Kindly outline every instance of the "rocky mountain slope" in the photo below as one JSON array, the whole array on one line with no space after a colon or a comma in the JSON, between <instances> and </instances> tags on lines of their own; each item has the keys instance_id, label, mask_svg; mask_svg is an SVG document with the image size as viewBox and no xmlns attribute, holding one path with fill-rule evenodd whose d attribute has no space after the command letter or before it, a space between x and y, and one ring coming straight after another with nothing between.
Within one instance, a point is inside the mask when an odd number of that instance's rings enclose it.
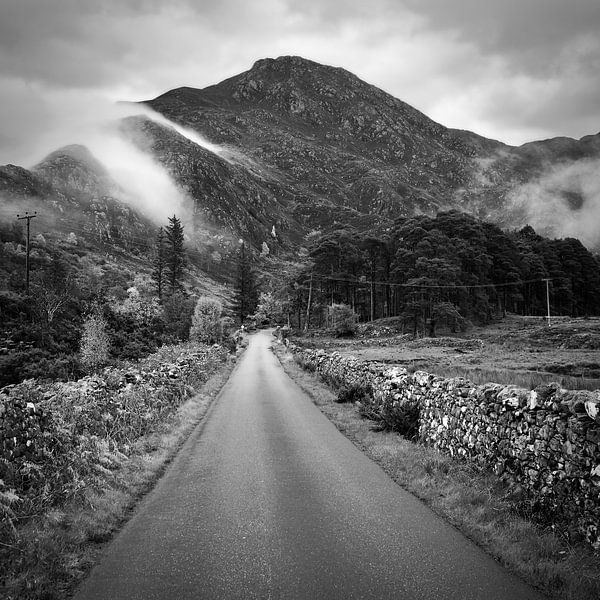
<instances>
[{"instance_id":1,"label":"rocky mountain slope","mask_svg":"<svg viewBox=\"0 0 600 600\"><path fill-rule=\"evenodd\" d=\"M111 246L135 253L140 246L147 246L149 242L141 243L154 237L156 228L149 219L143 217L118 198L119 188L102 166L84 146L72 145L56 150L30 170L12 165L0 166L0 206L2 218L10 220L25 210L38 212L37 231L52 231L58 239L71 236L71 240L80 236L93 243L106 246L105 251Z\"/></svg>"},{"instance_id":2,"label":"rocky mountain slope","mask_svg":"<svg viewBox=\"0 0 600 600\"><path fill-rule=\"evenodd\" d=\"M385 225L386 220L421 212L432 214L443 208L459 208L504 225L524 225L529 214L520 206L515 206L514 198L519 186L534 180L553 167L580 160L600 158L600 135L588 136L579 140L560 138L529 143L517 148L464 131L449 129L433 121L419 111L342 69L323 65L297 57L258 60L249 71L204 89L178 88L147 102L151 108L177 123L194 129L224 148L253 174L260 174L258 185L269 189L287 210L288 223L298 222L306 230L351 222L359 226ZM586 198L576 198L565 189L564 203L575 210ZM549 234L561 235L559 231L545 231Z\"/></svg>"}]
</instances>

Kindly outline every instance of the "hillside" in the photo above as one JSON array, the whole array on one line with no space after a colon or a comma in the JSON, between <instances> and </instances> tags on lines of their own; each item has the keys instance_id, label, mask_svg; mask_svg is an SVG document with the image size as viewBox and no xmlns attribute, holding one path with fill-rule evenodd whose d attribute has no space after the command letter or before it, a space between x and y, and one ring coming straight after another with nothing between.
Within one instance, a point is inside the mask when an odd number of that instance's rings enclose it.
<instances>
[{"instance_id":1,"label":"hillside","mask_svg":"<svg viewBox=\"0 0 600 600\"><path fill-rule=\"evenodd\" d=\"M361 229L386 227L393 218L422 213L433 215L441 209L457 208L506 226L523 226L536 216L520 198L521 186L535 181L555 168L600 157L600 134L580 139L556 138L512 147L470 132L445 128L417 110L345 70L320 64L298 57L286 56L275 59L261 59L248 71L205 89L177 88L145 103L174 122L194 129L229 152L249 172L260 175L256 184L276 194L284 223L297 221L305 231L349 224ZM565 205L561 218L576 217L583 204L593 202L575 183L557 191L557 202ZM540 223L542 234L561 237L561 222Z\"/></svg>"}]
</instances>

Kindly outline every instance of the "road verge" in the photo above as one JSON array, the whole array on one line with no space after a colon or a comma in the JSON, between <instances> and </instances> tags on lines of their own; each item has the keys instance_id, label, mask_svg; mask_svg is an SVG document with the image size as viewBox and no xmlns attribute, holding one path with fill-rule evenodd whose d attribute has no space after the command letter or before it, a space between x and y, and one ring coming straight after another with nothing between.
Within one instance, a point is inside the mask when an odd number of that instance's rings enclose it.
<instances>
[{"instance_id":1,"label":"road verge","mask_svg":"<svg viewBox=\"0 0 600 600\"><path fill-rule=\"evenodd\" d=\"M586 547L570 546L549 529L543 529L527 519L518 497L509 491L495 475L480 471L471 464L442 455L432 449L410 442L394 432L376 430L373 423L360 417L353 405L336 403L337 395L315 375L302 369L282 345L274 343L273 348L287 374L309 395L324 414L359 448L383 468L394 481L421 499L437 513L455 526L510 570L547 594L551 598L569 600L597 600L600 596L600 567L596 556Z\"/></svg>"}]
</instances>

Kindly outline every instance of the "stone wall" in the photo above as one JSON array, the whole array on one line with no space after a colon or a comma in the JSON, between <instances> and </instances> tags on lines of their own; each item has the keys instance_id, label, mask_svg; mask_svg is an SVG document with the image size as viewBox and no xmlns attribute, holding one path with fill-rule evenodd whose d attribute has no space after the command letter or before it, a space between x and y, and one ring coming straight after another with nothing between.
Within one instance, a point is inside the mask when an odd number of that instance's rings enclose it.
<instances>
[{"instance_id":1,"label":"stone wall","mask_svg":"<svg viewBox=\"0 0 600 600\"><path fill-rule=\"evenodd\" d=\"M449 455L466 459L494 472L512 486L519 486L524 492L537 518L546 523L558 524L575 541L584 539L600 550L600 392L569 392L554 384L542 386L533 391L493 383L477 386L462 378L446 379L424 372L409 373L402 368L361 362L351 357L343 358L337 353L328 354L321 350L308 350L290 345L299 363L322 376L327 382L337 387L345 385L370 386L370 399L358 404L362 413L398 431L411 434L422 443Z\"/></svg>"},{"instance_id":2,"label":"stone wall","mask_svg":"<svg viewBox=\"0 0 600 600\"><path fill-rule=\"evenodd\" d=\"M135 450L135 444L150 432L155 431L228 357L227 350L219 346L206 347L190 345L163 349L134 366L127 368L106 368L101 373L85 377L77 381L46 383L30 380L0 388L0 534L11 518L18 519L21 514L40 513L55 504L73 496L100 477L113 470Z\"/></svg>"}]
</instances>

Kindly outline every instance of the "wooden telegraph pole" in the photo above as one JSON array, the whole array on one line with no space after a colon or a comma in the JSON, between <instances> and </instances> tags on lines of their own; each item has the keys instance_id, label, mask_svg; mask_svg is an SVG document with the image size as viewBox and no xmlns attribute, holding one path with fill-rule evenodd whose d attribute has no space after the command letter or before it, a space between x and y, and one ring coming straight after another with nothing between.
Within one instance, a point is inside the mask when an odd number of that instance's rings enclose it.
<instances>
[{"instance_id":1,"label":"wooden telegraph pole","mask_svg":"<svg viewBox=\"0 0 600 600\"><path fill-rule=\"evenodd\" d=\"M545 281L546 285L546 290L547 310L547 323L549 327L550 325L550 311L549 290L549 282L552 281L548 278L546 278L542 280Z\"/></svg>"},{"instance_id":2,"label":"wooden telegraph pole","mask_svg":"<svg viewBox=\"0 0 600 600\"><path fill-rule=\"evenodd\" d=\"M26 293L29 294L30 272L30 221L37 216L37 212L30 214L26 211L24 215L17 214L17 220L27 220L26 241Z\"/></svg>"}]
</instances>

